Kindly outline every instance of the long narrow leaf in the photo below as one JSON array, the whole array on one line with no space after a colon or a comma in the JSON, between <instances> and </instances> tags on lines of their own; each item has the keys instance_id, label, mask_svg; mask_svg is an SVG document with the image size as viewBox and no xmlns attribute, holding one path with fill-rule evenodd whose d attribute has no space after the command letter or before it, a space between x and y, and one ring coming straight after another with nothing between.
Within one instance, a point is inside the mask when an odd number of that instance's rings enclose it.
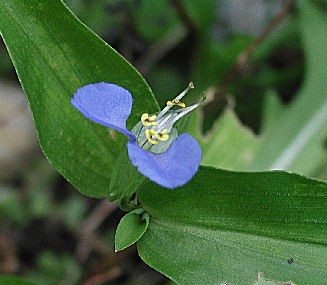
<instances>
[{"instance_id":1,"label":"long narrow leaf","mask_svg":"<svg viewBox=\"0 0 327 285\"><path fill-rule=\"evenodd\" d=\"M107 196L111 169L122 143L121 138L115 134L110 137L108 129L96 125L86 119L71 106L70 99L77 88L86 84L104 81L114 83L124 87L132 93L134 100L133 110L129 122L130 128L138 121L142 112L153 112L158 109L156 101L144 79L139 74L127 61L80 22L75 17L59 0L48 1L28 0L9 0L0 2L0 32L5 42L32 110L41 147L49 161L56 167L59 172L85 195L100 197Z\"/></svg>"}]
</instances>

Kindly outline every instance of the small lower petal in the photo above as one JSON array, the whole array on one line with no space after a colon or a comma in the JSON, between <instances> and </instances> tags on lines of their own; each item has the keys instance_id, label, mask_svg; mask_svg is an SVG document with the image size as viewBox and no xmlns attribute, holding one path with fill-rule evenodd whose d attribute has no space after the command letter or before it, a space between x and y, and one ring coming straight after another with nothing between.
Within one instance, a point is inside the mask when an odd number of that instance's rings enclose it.
<instances>
[{"instance_id":1,"label":"small lower petal","mask_svg":"<svg viewBox=\"0 0 327 285\"><path fill-rule=\"evenodd\" d=\"M127 143L128 153L129 156L133 165L137 167L139 172L158 184L166 188L172 189L184 185L194 176L198 169L201 158L201 149L197 141L190 135L184 133L177 138L166 152L158 154L156 153L152 153L143 149L134 143L130 142Z\"/></svg>"}]
</instances>

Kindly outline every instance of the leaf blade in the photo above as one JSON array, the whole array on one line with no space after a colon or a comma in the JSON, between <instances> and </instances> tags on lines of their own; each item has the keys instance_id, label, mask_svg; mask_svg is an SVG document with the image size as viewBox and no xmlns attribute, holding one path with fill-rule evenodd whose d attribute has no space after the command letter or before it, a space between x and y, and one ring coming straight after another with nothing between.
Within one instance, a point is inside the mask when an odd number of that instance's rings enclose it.
<instances>
[{"instance_id":1,"label":"leaf blade","mask_svg":"<svg viewBox=\"0 0 327 285\"><path fill-rule=\"evenodd\" d=\"M130 246L139 240L146 231L149 224L149 218L148 214L144 213L138 213L137 210L125 215L121 220L117 228L115 236L115 250L116 252L124 249Z\"/></svg>"},{"instance_id":2,"label":"leaf blade","mask_svg":"<svg viewBox=\"0 0 327 285\"><path fill-rule=\"evenodd\" d=\"M77 20L61 1L40 2L35 0L27 1L10 0L0 2L0 30L16 69L24 90L28 98L33 114L41 147L48 159L60 173L85 195L97 197L103 197L108 195L108 187L111 167L122 144L123 139L119 136L113 139L109 138L107 129L96 125L82 117L70 104L70 98L78 88L89 83L105 81L117 84L126 88L132 93L134 100L132 114L128 122L129 127L133 126L138 120L141 113L148 110L155 111L158 107L153 95L145 81L135 69L115 51Z\"/></svg>"},{"instance_id":3,"label":"leaf blade","mask_svg":"<svg viewBox=\"0 0 327 285\"><path fill-rule=\"evenodd\" d=\"M139 253L145 262L181 284L218 284L224 282L235 284L251 284L255 282L258 272L265 272L266 278L274 280L291 280L296 283L305 281L323 285L327 278L327 266L324 261L327 257L327 243L325 226L327 222L327 183L285 172L273 172L253 173L225 171L203 166L197 175L189 184L174 191L166 191L160 188L153 191L154 185L149 183L138 193L138 197L145 210L151 215L151 222L146 233L138 242ZM287 262L291 258L295 259L294 263Z\"/></svg>"},{"instance_id":4,"label":"leaf blade","mask_svg":"<svg viewBox=\"0 0 327 285\"><path fill-rule=\"evenodd\" d=\"M306 58L306 73L305 80L301 89L294 102L289 106L280 111L273 122L274 128L270 128L264 135L266 136L263 146L258 155L251 168L255 170L270 169L285 169L300 173L307 175L312 175L316 168L327 164L326 152L323 143L327 136L327 98L326 94L327 90L327 82L321 77L325 69L325 62L323 59L327 59L327 41L325 35L327 24L326 16L318 10L310 1L302 1L300 9L300 20L302 37Z\"/></svg>"}]
</instances>

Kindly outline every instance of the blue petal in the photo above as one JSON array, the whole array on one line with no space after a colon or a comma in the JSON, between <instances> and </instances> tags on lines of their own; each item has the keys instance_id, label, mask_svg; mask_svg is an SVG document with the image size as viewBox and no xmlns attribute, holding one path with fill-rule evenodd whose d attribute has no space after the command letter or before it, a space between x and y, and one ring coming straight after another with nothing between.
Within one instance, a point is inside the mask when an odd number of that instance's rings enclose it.
<instances>
[{"instance_id":1,"label":"blue petal","mask_svg":"<svg viewBox=\"0 0 327 285\"><path fill-rule=\"evenodd\" d=\"M164 187L172 189L185 184L192 178L197 171L201 160L201 149L197 141L190 135L184 133L177 138L166 152L159 154L149 152L143 149L134 143L128 142L127 145L129 157L133 165L137 167L139 172L151 180Z\"/></svg>"},{"instance_id":2,"label":"blue petal","mask_svg":"<svg viewBox=\"0 0 327 285\"><path fill-rule=\"evenodd\" d=\"M103 82L86 85L78 89L71 100L72 105L86 117L94 122L116 130L128 136L132 141L136 141L135 135L126 128L126 122L131 113L133 101L132 97L129 91L117 85Z\"/></svg>"}]
</instances>

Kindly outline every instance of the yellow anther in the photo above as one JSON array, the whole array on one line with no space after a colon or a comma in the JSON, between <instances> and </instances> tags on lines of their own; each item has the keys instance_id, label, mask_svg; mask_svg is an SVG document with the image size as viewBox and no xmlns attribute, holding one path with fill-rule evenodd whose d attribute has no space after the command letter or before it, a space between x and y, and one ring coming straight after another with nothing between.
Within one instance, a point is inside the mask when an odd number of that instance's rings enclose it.
<instances>
[{"instance_id":1,"label":"yellow anther","mask_svg":"<svg viewBox=\"0 0 327 285\"><path fill-rule=\"evenodd\" d=\"M152 144L158 144L158 140L156 139L157 135L157 132L151 129L146 129L145 132L146 137L148 141Z\"/></svg>"},{"instance_id":2,"label":"yellow anther","mask_svg":"<svg viewBox=\"0 0 327 285\"><path fill-rule=\"evenodd\" d=\"M167 134L168 130L166 129L165 129L159 133L156 133L155 135L158 140L163 141L167 141L169 139L169 135Z\"/></svg>"},{"instance_id":3,"label":"yellow anther","mask_svg":"<svg viewBox=\"0 0 327 285\"><path fill-rule=\"evenodd\" d=\"M186 107L185 103L182 102L178 100L174 100L170 101L167 101L167 105L169 106L173 106L176 105L182 108L185 108Z\"/></svg>"},{"instance_id":4,"label":"yellow anther","mask_svg":"<svg viewBox=\"0 0 327 285\"><path fill-rule=\"evenodd\" d=\"M156 115L149 116L149 114L147 113L143 113L141 117L141 121L143 126L157 126L158 124L156 121L155 123Z\"/></svg>"}]
</instances>

